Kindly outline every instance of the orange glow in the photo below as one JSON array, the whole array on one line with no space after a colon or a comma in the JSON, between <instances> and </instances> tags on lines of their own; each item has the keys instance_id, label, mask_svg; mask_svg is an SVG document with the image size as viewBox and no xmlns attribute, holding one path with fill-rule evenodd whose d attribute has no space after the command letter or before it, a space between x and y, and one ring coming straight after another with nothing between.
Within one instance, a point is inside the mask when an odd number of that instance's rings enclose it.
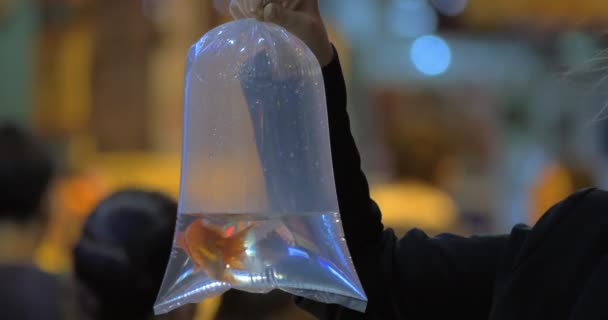
<instances>
[{"instance_id":1,"label":"orange glow","mask_svg":"<svg viewBox=\"0 0 608 320\"><path fill-rule=\"evenodd\" d=\"M531 210L530 217L531 219L530 223L534 223L552 206L565 198L573 192L575 188L569 173L565 168L556 163L548 166L543 169L539 175L537 182L531 187L530 212Z\"/></svg>"},{"instance_id":2,"label":"orange glow","mask_svg":"<svg viewBox=\"0 0 608 320\"><path fill-rule=\"evenodd\" d=\"M449 195L438 189L421 183L411 182L403 182L403 183L387 185L378 185L372 188L372 197L377 202L381 209L383 214L383 223L388 227L417 227L427 230L448 230L454 227L457 222L457 209L455 204Z\"/></svg>"}]
</instances>

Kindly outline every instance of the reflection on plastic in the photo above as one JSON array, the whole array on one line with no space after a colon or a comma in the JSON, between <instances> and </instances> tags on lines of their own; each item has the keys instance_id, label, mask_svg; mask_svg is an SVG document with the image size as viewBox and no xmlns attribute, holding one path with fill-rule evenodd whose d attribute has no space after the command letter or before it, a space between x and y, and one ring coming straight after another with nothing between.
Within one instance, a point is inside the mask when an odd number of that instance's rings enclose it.
<instances>
[{"instance_id":1,"label":"reflection on plastic","mask_svg":"<svg viewBox=\"0 0 608 320\"><path fill-rule=\"evenodd\" d=\"M321 69L315 57L302 42L278 26L251 20L239 20L221 26L209 32L191 48L188 56L185 83L184 135L179 213L175 241L161 290L154 309L157 314L164 313L187 303L197 303L203 299L218 295L232 288L255 293L265 293L278 289L324 303L336 303L360 311L365 309L367 299L353 267L343 233L338 207L331 160L325 95Z\"/></svg>"}]
</instances>

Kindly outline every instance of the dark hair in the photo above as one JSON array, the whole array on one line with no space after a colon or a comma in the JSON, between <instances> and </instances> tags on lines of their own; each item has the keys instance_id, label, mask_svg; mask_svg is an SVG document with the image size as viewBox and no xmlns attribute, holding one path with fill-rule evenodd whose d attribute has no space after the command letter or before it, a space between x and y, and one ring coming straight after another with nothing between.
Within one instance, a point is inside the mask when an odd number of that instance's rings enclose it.
<instances>
[{"instance_id":1,"label":"dark hair","mask_svg":"<svg viewBox=\"0 0 608 320\"><path fill-rule=\"evenodd\" d=\"M159 193L133 190L129 190L113 194L101 202L86 221L82 235L74 250L74 270L81 292L83 310L90 319L124 319L137 320L151 317L153 304L161 284L164 272L169 259L177 211L177 203L171 198Z\"/></svg>"},{"instance_id":2,"label":"dark hair","mask_svg":"<svg viewBox=\"0 0 608 320\"><path fill-rule=\"evenodd\" d=\"M41 207L46 193L53 175L53 164L50 155L43 144L23 129L13 124L0 122L0 219L14 220L20 222L24 222L30 219L40 217L43 213Z\"/></svg>"}]
</instances>

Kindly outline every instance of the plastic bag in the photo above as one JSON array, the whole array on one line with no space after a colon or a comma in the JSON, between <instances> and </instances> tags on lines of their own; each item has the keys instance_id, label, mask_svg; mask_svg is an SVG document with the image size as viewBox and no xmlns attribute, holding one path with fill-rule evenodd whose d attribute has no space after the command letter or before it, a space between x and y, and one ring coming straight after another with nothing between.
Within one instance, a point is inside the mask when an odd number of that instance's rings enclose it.
<instances>
[{"instance_id":1,"label":"plastic bag","mask_svg":"<svg viewBox=\"0 0 608 320\"><path fill-rule=\"evenodd\" d=\"M354 269L344 237L339 214L331 158L324 85L321 69L315 57L305 44L279 26L248 19L228 23L208 32L188 53L185 81L185 100L181 184L178 221L172 254L155 307L156 314L164 313L187 303L196 303L205 298L218 295L232 288L255 293L265 293L277 289L325 303L336 303L360 311L365 309L367 299Z\"/></svg>"}]
</instances>

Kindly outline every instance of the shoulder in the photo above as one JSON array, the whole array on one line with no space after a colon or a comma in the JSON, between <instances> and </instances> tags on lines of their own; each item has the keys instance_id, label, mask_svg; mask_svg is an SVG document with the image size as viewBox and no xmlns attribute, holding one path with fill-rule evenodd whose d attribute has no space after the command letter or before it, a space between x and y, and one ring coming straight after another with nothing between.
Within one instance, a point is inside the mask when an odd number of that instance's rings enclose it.
<instances>
[{"instance_id":1,"label":"shoulder","mask_svg":"<svg viewBox=\"0 0 608 320\"><path fill-rule=\"evenodd\" d=\"M0 265L0 278L5 282L16 282L21 283L20 287L24 287L31 284L35 286L40 285L54 286L58 284L58 280L56 276L43 271L32 265L12 265L7 264L3 265Z\"/></svg>"},{"instance_id":2,"label":"shoulder","mask_svg":"<svg viewBox=\"0 0 608 320\"><path fill-rule=\"evenodd\" d=\"M588 220L592 223L600 223L604 221L608 218L608 192L597 188L588 188L576 192L565 199L548 210L535 226L535 229L546 227L563 222L565 220Z\"/></svg>"},{"instance_id":3,"label":"shoulder","mask_svg":"<svg viewBox=\"0 0 608 320\"><path fill-rule=\"evenodd\" d=\"M532 238L542 238L549 234L555 233L558 229L570 234L583 233L593 230L598 230L603 229L608 222L608 192L595 188L591 188L578 191L574 193L548 210L532 229Z\"/></svg>"},{"instance_id":4,"label":"shoulder","mask_svg":"<svg viewBox=\"0 0 608 320\"><path fill-rule=\"evenodd\" d=\"M608 191L603 190L594 188L579 191L578 201L581 206L581 209L586 209L594 211L599 211L604 212L608 207Z\"/></svg>"},{"instance_id":5,"label":"shoulder","mask_svg":"<svg viewBox=\"0 0 608 320\"><path fill-rule=\"evenodd\" d=\"M522 225L515 227L511 234L509 251L513 254L512 258L516 257L515 266L533 255L542 254L543 248L550 251L554 248L562 248L562 254L567 255L566 248L582 253L586 248L598 242L608 227L608 192L594 188L577 191L548 210L532 229Z\"/></svg>"},{"instance_id":6,"label":"shoulder","mask_svg":"<svg viewBox=\"0 0 608 320\"><path fill-rule=\"evenodd\" d=\"M0 302L0 306L4 315L9 314L11 319L59 319L60 310L57 302L59 289L59 283L57 277L42 271L32 266L5 266L0 266L0 282L3 284L0 287L0 296L5 297ZM31 307L27 309L21 308L26 305Z\"/></svg>"}]
</instances>

